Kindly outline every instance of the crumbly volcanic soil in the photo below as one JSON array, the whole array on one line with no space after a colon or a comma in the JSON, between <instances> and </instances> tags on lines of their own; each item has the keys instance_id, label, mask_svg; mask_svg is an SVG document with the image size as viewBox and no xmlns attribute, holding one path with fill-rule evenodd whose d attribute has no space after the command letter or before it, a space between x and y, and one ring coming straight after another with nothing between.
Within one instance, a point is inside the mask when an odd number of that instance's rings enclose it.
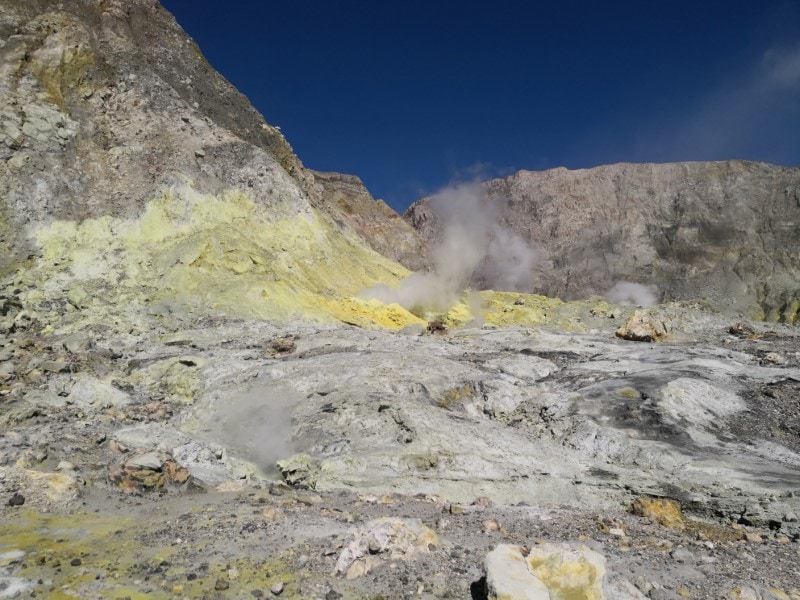
<instances>
[{"instance_id":1,"label":"crumbly volcanic soil","mask_svg":"<svg viewBox=\"0 0 800 600\"><path fill-rule=\"evenodd\" d=\"M177 492L132 497L98 489L86 494L81 503L66 514L35 513L4 506L0 511L3 520L11 525L0 536L4 554L11 548L25 551L24 556L4 562L4 570L37 582L36 590L39 597L121 598L156 597L236 598L271 596L270 587L281 581L285 598L481 598L483 557L499 543L529 545L543 541L570 541L588 546L606 556L608 569L646 590L659 589L659 598L717 599L736 587L769 586L785 590L800 589L799 546L765 534L762 543L743 540L740 530L722 527L678 531L621 511L594 511L526 506L465 506L463 512L451 514L449 502L437 497L363 496L347 491L315 493L274 484L238 492L189 495ZM333 574L337 558L351 530L371 520L388 516L416 517L437 532L440 543L413 561L385 558L377 568L361 578L350 580ZM281 513L280 519L264 519L265 508ZM486 521L497 521L499 530L487 530Z\"/></svg>"}]
</instances>

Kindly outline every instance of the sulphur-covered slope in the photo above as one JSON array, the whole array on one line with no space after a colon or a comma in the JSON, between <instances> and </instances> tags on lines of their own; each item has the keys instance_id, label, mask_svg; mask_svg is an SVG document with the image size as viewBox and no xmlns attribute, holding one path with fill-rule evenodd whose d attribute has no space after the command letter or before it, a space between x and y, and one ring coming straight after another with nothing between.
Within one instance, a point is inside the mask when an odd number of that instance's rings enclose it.
<instances>
[{"instance_id":1,"label":"sulphur-covered slope","mask_svg":"<svg viewBox=\"0 0 800 600\"><path fill-rule=\"evenodd\" d=\"M408 272L370 249L350 228L338 225L313 198L319 192L311 172L305 170L279 131L266 123L250 103L209 66L200 52L172 18L155 0L94 0L73 4L43 0L36 2L4 2L0 8L0 272L30 310L47 323L46 308L73 306L101 318L124 306L180 305L248 317L283 319L342 320L356 324L398 327L420 320L399 308L354 299L359 290L377 283L395 283Z\"/></svg>"},{"instance_id":2,"label":"sulphur-covered slope","mask_svg":"<svg viewBox=\"0 0 800 600\"><path fill-rule=\"evenodd\" d=\"M355 299L357 292L375 281L396 280L407 273L404 268L372 252L356 237L343 235L325 215L313 209L276 220L242 191L228 191L217 196L203 195L187 184L170 189L148 203L142 216L130 220L107 216L81 221L58 221L36 230L36 241L42 250L42 257L23 277L21 281L42 282L39 289L26 295L28 302L69 302L73 307L95 313L111 312L118 303L155 307L171 312L177 309L276 320L302 319L323 321L340 320L364 326L400 327L418 320L399 307Z\"/></svg>"}]
</instances>

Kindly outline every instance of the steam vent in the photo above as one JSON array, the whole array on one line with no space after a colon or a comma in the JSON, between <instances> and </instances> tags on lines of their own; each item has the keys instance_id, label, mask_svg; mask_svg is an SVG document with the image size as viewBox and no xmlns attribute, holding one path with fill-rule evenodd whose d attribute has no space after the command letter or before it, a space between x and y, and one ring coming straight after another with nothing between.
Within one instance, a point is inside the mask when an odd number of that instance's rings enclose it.
<instances>
[{"instance_id":1,"label":"steam vent","mask_svg":"<svg viewBox=\"0 0 800 600\"><path fill-rule=\"evenodd\" d=\"M800 180L800 169L746 161L611 165L584 170L520 171L505 178L453 186L414 203L403 217L372 196L357 176L306 169L282 134L205 61L200 49L156 0L0 0L0 598L204 598L592 600L665 599L800 599Z\"/></svg>"}]
</instances>

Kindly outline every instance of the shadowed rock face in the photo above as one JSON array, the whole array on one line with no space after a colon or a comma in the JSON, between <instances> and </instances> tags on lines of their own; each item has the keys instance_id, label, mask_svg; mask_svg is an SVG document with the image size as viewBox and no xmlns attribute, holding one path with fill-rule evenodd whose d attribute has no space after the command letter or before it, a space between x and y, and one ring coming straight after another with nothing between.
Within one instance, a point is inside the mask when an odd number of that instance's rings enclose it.
<instances>
[{"instance_id":1,"label":"shadowed rock face","mask_svg":"<svg viewBox=\"0 0 800 600\"><path fill-rule=\"evenodd\" d=\"M604 293L618 280L658 285L661 300L707 298L717 307L748 311L753 316L792 323L799 320L800 290L798 267L800 256L800 169L730 160L716 163L622 164L572 171L562 168L541 172L521 171L512 176L483 183L489 200L500 205L500 221L542 251L535 291L568 299ZM426 198L411 206L404 216L430 243L440 238L442 224Z\"/></svg>"},{"instance_id":2,"label":"shadowed rock face","mask_svg":"<svg viewBox=\"0 0 800 600\"><path fill-rule=\"evenodd\" d=\"M358 177L344 174L313 171L316 186L315 205L334 217L337 223L352 229L370 245L377 252L400 263L409 269L415 271L423 269L427 262L427 245L414 228L405 221L387 205L382 201L374 199Z\"/></svg>"}]
</instances>

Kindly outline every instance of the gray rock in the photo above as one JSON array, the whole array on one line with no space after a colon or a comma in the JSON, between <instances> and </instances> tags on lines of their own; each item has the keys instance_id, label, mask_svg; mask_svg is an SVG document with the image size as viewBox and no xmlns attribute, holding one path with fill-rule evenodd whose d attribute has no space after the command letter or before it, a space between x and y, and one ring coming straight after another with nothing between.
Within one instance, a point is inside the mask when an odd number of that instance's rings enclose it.
<instances>
[{"instance_id":1,"label":"gray rock","mask_svg":"<svg viewBox=\"0 0 800 600\"><path fill-rule=\"evenodd\" d=\"M36 581L32 581L21 577L15 577L3 575L0 578L0 597L9 598L15 598L20 597L33 591L36 587Z\"/></svg>"},{"instance_id":2,"label":"gray rock","mask_svg":"<svg viewBox=\"0 0 800 600\"><path fill-rule=\"evenodd\" d=\"M88 351L93 345L91 336L85 332L78 332L65 337L62 343L64 348L72 354L79 354Z\"/></svg>"},{"instance_id":3,"label":"gray rock","mask_svg":"<svg viewBox=\"0 0 800 600\"><path fill-rule=\"evenodd\" d=\"M685 547L680 546L675 548L670 552L670 556L677 562L682 563L691 563L695 562L695 558L694 554Z\"/></svg>"},{"instance_id":4,"label":"gray rock","mask_svg":"<svg viewBox=\"0 0 800 600\"><path fill-rule=\"evenodd\" d=\"M127 466L157 471L161 469L162 465L168 456L164 452L151 451L149 452L135 454L125 460L124 464Z\"/></svg>"},{"instance_id":5,"label":"gray rock","mask_svg":"<svg viewBox=\"0 0 800 600\"><path fill-rule=\"evenodd\" d=\"M270 586L270 591L274 596L278 596L281 595L284 590L284 583L281 581L275 583Z\"/></svg>"},{"instance_id":6,"label":"gray rock","mask_svg":"<svg viewBox=\"0 0 800 600\"><path fill-rule=\"evenodd\" d=\"M226 482L244 479L252 475L256 469L253 465L226 452L219 445L202 443L195 440L172 448L171 454L177 462L186 468L193 477L208 485L215 486Z\"/></svg>"},{"instance_id":7,"label":"gray rock","mask_svg":"<svg viewBox=\"0 0 800 600\"><path fill-rule=\"evenodd\" d=\"M16 367L13 361L8 360L0 363L0 377L8 377L12 376L16 374Z\"/></svg>"},{"instance_id":8,"label":"gray rock","mask_svg":"<svg viewBox=\"0 0 800 600\"><path fill-rule=\"evenodd\" d=\"M31 404L48 406L53 407L64 407L67 403L66 397L62 396L55 392L47 390L30 390L25 395L25 400Z\"/></svg>"},{"instance_id":9,"label":"gray rock","mask_svg":"<svg viewBox=\"0 0 800 600\"><path fill-rule=\"evenodd\" d=\"M190 442L190 437L186 434L169 425L153 423L121 428L114 432L113 438L119 443L128 448L157 448L166 451Z\"/></svg>"},{"instance_id":10,"label":"gray rock","mask_svg":"<svg viewBox=\"0 0 800 600\"><path fill-rule=\"evenodd\" d=\"M68 362L57 360L46 360L41 362L40 367L42 370L52 373L65 373L70 371L70 366Z\"/></svg>"},{"instance_id":11,"label":"gray rock","mask_svg":"<svg viewBox=\"0 0 800 600\"><path fill-rule=\"evenodd\" d=\"M67 398L67 402L83 407L105 408L113 406L129 405L133 399L126 393L109 383L90 376L80 376L72 388Z\"/></svg>"}]
</instances>

